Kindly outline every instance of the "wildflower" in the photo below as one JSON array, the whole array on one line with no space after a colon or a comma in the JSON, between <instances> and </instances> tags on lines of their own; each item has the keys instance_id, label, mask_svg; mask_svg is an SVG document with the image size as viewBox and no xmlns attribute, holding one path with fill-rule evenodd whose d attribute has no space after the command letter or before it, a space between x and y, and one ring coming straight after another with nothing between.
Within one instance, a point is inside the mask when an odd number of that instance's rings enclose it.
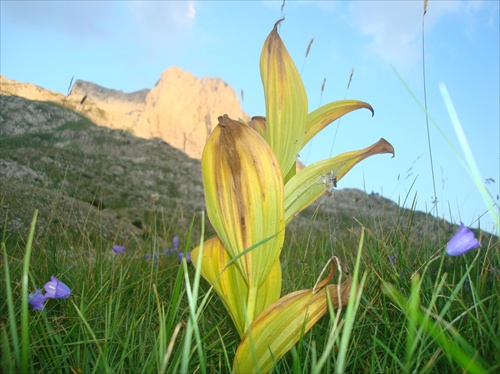
<instances>
[{"instance_id":1,"label":"wildflower","mask_svg":"<svg viewBox=\"0 0 500 374\"><path fill-rule=\"evenodd\" d=\"M176 249L174 250L178 251L179 239L177 236L175 236L172 241L173 247L172 249Z\"/></svg>"},{"instance_id":2,"label":"wildflower","mask_svg":"<svg viewBox=\"0 0 500 374\"><path fill-rule=\"evenodd\" d=\"M71 291L67 285L66 285L55 277L56 276L51 276L51 281L47 282L44 287L47 293L45 295L46 298L66 298L70 296L71 295Z\"/></svg>"},{"instance_id":3,"label":"wildflower","mask_svg":"<svg viewBox=\"0 0 500 374\"><path fill-rule=\"evenodd\" d=\"M124 254L125 250L126 250L126 246L122 246L116 245L114 246L113 247L113 251L118 254Z\"/></svg>"},{"instance_id":4,"label":"wildflower","mask_svg":"<svg viewBox=\"0 0 500 374\"><path fill-rule=\"evenodd\" d=\"M186 262L189 263L191 262L191 254L192 253L188 252L186 254ZM181 251L178 255L179 261L180 263L184 257L184 253L182 252Z\"/></svg>"},{"instance_id":5,"label":"wildflower","mask_svg":"<svg viewBox=\"0 0 500 374\"><path fill-rule=\"evenodd\" d=\"M44 304L47 299L46 295L43 295L40 289L38 287L35 292L28 295L29 304L31 304L32 305L34 310L41 310L44 308Z\"/></svg>"},{"instance_id":6,"label":"wildflower","mask_svg":"<svg viewBox=\"0 0 500 374\"><path fill-rule=\"evenodd\" d=\"M170 255L177 254L179 251L178 244L179 246L179 239L176 235L172 241L172 245L174 246L170 249L167 248L163 250L163 253L166 255Z\"/></svg>"},{"instance_id":7,"label":"wildflower","mask_svg":"<svg viewBox=\"0 0 500 374\"><path fill-rule=\"evenodd\" d=\"M456 256L461 255L481 246L479 242L475 237L473 232L461 222L460 228L454 236L450 240L447 244L446 248L446 252L451 256Z\"/></svg>"},{"instance_id":8,"label":"wildflower","mask_svg":"<svg viewBox=\"0 0 500 374\"><path fill-rule=\"evenodd\" d=\"M151 254L146 254L144 258L145 258L146 261L148 261L152 259L154 261L154 265L157 266L158 264L159 253L157 252L155 252Z\"/></svg>"}]
</instances>

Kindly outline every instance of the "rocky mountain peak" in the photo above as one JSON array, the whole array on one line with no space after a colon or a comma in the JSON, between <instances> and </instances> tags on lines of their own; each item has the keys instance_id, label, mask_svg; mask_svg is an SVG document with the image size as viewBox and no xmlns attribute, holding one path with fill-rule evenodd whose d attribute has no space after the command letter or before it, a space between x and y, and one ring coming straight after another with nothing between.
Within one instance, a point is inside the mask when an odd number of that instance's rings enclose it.
<instances>
[{"instance_id":1,"label":"rocky mountain peak","mask_svg":"<svg viewBox=\"0 0 500 374\"><path fill-rule=\"evenodd\" d=\"M139 137L150 139L156 137L183 151L192 158L200 158L207 138L218 122L219 115L228 114L231 118L248 120L249 116L242 110L237 94L231 86L219 78L199 78L177 67L170 67L162 73L154 88L127 93L120 90L105 88L97 84L81 80L76 80L68 97L64 94L53 92L29 83L18 82L2 77L0 95L15 95L31 100L48 101L70 108L85 116L98 125L114 129L126 130Z\"/></svg>"},{"instance_id":2,"label":"rocky mountain peak","mask_svg":"<svg viewBox=\"0 0 500 374\"><path fill-rule=\"evenodd\" d=\"M207 78L199 79L190 73L175 67L171 67L164 72L154 88L147 95L143 114L137 124L132 128L135 135L146 138L158 137L165 140L173 146L182 150L193 158L201 158L202 151L207 138L218 122L217 118L224 113L233 118L249 119L248 115L243 112L236 93L229 85L219 78Z\"/></svg>"},{"instance_id":3,"label":"rocky mountain peak","mask_svg":"<svg viewBox=\"0 0 500 374\"><path fill-rule=\"evenodd\" d=\"M126 102L145 103L146 97L150 90L149 89L145 89L131 93L126 93L120 90L110 89L102 87L94 83L78 79L74 83L70 94L79 97L83 97L86 95L97 101L121 101Z\"/></svg>"}]
</instances>

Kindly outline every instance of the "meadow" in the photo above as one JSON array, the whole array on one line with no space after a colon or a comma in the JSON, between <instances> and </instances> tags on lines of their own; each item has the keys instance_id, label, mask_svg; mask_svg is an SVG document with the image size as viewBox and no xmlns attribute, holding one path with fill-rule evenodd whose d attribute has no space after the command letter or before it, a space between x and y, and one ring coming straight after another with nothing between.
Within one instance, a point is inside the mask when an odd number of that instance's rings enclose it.
<instances>
[{"instance_id":1,"label":"meadow","mask_svg":"<svg viewBox=\"0 0 500 374\"><path fill-rule=\"evenodd\" d=\"M325 292L326 315L307 331L305 321L294 345L273 361L269 371L277 373L495 373L500 371L500 286L500 254L498 237L475 229L474 234L482 246L451 257L445 250L458 226L411 209L400 208L389 220L382 218L376 206L359 211L352 223L336 221L318 210L313 214L304 209L323 195L335 195L336 182L359 161L373 154L395 152L387 141L316 163L295 174L297 152L322 128L352 110L372 107L352 100L330 103L309 114L301 78L276 32L278 21L264 45L262 61L267 113L266 118L247 126L222 116L207 142L201 164L207 210L213 229L202 211L194 216L189 227L161 208L153 209L147 234L136 241L117 242L118 235L89 235L85 225L99 227L104 214L100 209L90 210L77 235L64 230L50 231L51 226L37 226L38 213L35 208L30 232L16 236L7 231L7 214L2 236L0 312L1 372L82 373L220 373L243 372L234 361L248 330L255 332L269 313L255 295L272 295L275 279L280 279L281 294L265 299L270 309L293 291L308 290L311 300L328 286L319 286L332 263L336 285L352 280L346 304L335 309L331 294ZM235 304L220 299L218 291L200 275L218 275L223 264L229 280L222 289ZM294 310L309 316L310 309L287 305L275 319L286 326L273 332L279 341ZM259 361L257 337L246 346L250 352L244 359ZM287 225L296 214L309 215L308 225ZM39 288L52 295L41 304L34 302ZM218 253L210 239L216 231L223 244ZM201 261L203 248L213 255L203 268ZM264 348L275 343L272 335L265 340ZM498 205L487 205L494 216ZM58 291L55 277L65 284ZM199 255L188 262L190 251ZM417 199L409 194L404 202ZM243 318L236 325L234 316Z\"/></svg>"},{"instance_id":2,"label":"meadow","mask_svg":"<svg viewBox=\"0 0 500 374\"><path fill-rule=\"evenodd\" d=\"M43 233L34 240L33 226L29 236L7 245L5 230L2 239L2 292L0 305L2 345L1 372L83 373L96 372L192 372L231 373L232 362L239 338L218 297L191 264L157 246L159 233L154 231L142 248L114 254L112 241L95 242L83 236L78 243L66 241L63 235L57 240L45 241ZM476 233L483 246L461 256L451 257L444 252L449 236L438 236L437 242L424 239L423 243L413 244L411 224L401 231L397 226L384 228L376 234L363 226L372 226L367 216L340 241L332 240L333 227L325 226L319 235L312 225L301 232L289 231L281 257L283 276L283 293L312 287L329 258L335 253L342 260L343 272L356 273L361 288L355 303L340 310L332 310L280 360L272 371L282 373L336 372L340 368L346 372L498 372L500 368L499 320L500 272L499 243L497 237ZM43 310L32 310L27 296L48 281L54 274L72 290L70 298L48 300ZM197 215L190 228L170 226L162 235L179 238L179 252L188 251L202 241L205 234L202 215ZM198 225L201 234L193 236L193 225ZM311 220L327 220L314 216ZM146 256L157 252L159 257Z\"/></svg>"}]
</instances>

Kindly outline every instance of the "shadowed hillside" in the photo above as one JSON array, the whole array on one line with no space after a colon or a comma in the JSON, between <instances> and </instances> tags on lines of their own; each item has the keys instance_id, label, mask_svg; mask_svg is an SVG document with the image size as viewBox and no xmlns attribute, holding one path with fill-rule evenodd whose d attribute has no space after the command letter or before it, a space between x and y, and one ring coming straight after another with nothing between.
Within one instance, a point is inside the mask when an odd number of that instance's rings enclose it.
<instances>
[{"instance_id":1,"label":"shadowed hillside","mask_svg":"<svg viewBox=\"0 0 500 374\"><path fill-rule=\"evenodd\" d=\"M1 96L0 156L1 225L7 215L7 231L11 238L26 237L35 208L40 210L38 222L38 235L57 236L62 230L67 237L81 238L82 231L97 239L104 238L120 243L140 243L154 231L165 240L173 235L171 226L187 229L193 217L204 209L204 201L199 160L192 158L158 138L148 139L139 138L126 131L97 126L80 114L54 103L29 100L16 96ZM409 239L417 241L424 235L429 238L452 234L455 227L422 213L401 209L393 202L374 194L370 195L358 190L340 188L330 197L325 195L290 223L293 232L311 232L312 238L317 230L329 230L333 243L342 242L359 229L361 223L374 233L409 230Z\"/></svg>"}]
</instances>

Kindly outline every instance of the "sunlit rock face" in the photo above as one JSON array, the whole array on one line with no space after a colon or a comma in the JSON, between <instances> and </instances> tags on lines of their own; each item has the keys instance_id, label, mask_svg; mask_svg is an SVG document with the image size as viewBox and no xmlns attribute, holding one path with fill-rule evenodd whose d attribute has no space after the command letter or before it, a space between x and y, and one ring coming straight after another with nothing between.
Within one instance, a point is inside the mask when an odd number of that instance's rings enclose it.
<instances>
[{"instance_id":1,"label":"sunlit rock face","mask_svg":"<svg viewBox=\"0 0 500 374\"><path fill-rule=\"evenodd\" d=\"M97 125L126 130L139 137L150 139L156 137L183 151L192 158L200 158L208 135L217 124L217 117L226 113L232 118L250 119L242 109L237 95L233 88L219 78L199 78L176 67L172 67L163 72L155 87L130 93L102 87L95 83L79 80L75 81L69 94L56 93L30 83L20 83L1 76L1 94L19 96L32 100L49 101L73 110L85 116Z\"/></svg>"},{"instance_id":2,"label":"sunlit rock face","mask_svg":"<svg viewBox=\"0 0 500 374\"><path fill-rule=\"evenodd\" d=\"M248 116L243 112L235 90L219 78L207 78L199 79L187 72L173 66L165 71L156 85L147 95L143 114L133 130L135 135L146 138L159 137L175 147L182 150L193 158L200 158L207 138L218 122L217 117L223 114L227 114L232 118L241 118L247 120Z\"/></svg>"}]
</instances>

